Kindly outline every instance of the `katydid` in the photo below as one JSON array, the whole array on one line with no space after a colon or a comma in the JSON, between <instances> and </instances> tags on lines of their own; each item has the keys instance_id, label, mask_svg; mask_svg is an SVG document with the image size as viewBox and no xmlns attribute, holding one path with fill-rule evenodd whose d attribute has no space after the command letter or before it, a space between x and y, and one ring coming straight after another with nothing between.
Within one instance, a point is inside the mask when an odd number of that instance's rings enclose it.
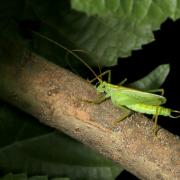
<instances>
[{"instance_id":1,"label":"katydid","mask_svg":"<svg viewBox=\"0 0 180 180\"><path fill-rule=\"evenodd\" d=\"M93 101L89 101L89 102L100 103L105 100L109 98L110 98L114 106L121 108L122 106L134 111L142 113L147 114L153 115L153 119L155 120L154 127L155 132L157 132L157 120L159 115L171 117L169 118L179 118L180 116L180 111L174 110L160 106L166 102L166 98L162 95L158 95L153 93L147 92L145 92L138 90L122 86L124 82L124 81L119 84L121 85L115 85L111 84L111 71L109 70L102 73L98 76L86 62L80 57L71 50L70 50L64 46L53 40L39 33L33 31L33 33L49 41L62 48L82 62L95 76L96 78L91 81L93 81L96 79L100 82L96 86L97 93L102 94L100 98ZM101 77L106 74L108 74L108 81L103 81ZM157 92L163 90L152 90L152 92ZM122 118L124 119L128 116L124 117ZM123 119L119 119L119 121L121 120Z\"/></svg>"},{"instance_id":2,"label":"katydid","mask_svg":"<svg viewBox=\"0 0 180 180\"><path fill-rule=\"evenodd\" d=\"M102 97L102 101L110 97L112 102L115 106L119 107L124 106L134 111L146 114L154 115L152 119L155 119L154 128L156 134L157 131L157 119L159 115L166 116L173 118L179 118L180 116L180 111L169 109L171 108L167 108L160 106L166 102L166 98L164 96L151 93L147 92L145 92L130 88L122 86L123 85L114 85L110 83L111 77L111 71L107 71L102 74L104 74L108 73L108 82L104 81L103 81L97 77L99 81L99 85L97 87L97 92L105 94L103 99ZM163 90L159 89L153 91L155 92L162 91L163 93ZM172 113L176 113L178 115L176 116L172 115Z\"/></svg>"}]
</instances>

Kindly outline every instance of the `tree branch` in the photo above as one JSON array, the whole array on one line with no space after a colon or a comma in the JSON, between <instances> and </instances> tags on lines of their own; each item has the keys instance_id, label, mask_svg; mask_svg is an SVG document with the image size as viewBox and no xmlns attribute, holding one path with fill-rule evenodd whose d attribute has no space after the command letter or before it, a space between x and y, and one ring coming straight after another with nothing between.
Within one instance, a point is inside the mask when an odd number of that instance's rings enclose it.
<instances>
[{"instance_id":1,"label":"tree branch","mask_svg":"<svg viewBox=\"0 0 180 180\"><path fill-rule=\"evenodd\" d=\"M153 124L150 120L140 114L135 113L131 116L117 125L116 127L112 128L115 120L120 117L124 116L124 110L118 109L112 105L110 100L104 102L100 104L93 104L82 101L96 98L96 92L94 87L86 81L70 72L57 66L34 54L26 58L23 63L9 64L0 64L0 98L14 105L38 118L41 122L57 129L80 141L100 153L118 163L131 172L140 178L145 179L178 179L180 176L180 166L179 162L180 152L180 142L178 138L165 130L161 128L158 133L155 139L152 131Z\"/></svg>"}]
</instances>

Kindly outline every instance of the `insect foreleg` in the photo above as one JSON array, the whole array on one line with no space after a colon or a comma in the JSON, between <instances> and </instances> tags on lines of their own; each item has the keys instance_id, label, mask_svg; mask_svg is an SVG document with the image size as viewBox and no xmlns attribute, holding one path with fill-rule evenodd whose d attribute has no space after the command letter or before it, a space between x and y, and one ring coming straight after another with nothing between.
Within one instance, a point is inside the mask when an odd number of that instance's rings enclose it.
<instances>
[{"instance_id":1,"label":"insect foreleg","mask_svg":"<svg viewBox=\"0 0 180 180\"><path fill-rule=\"evenodd\" d=\"M105 95L100 95L102 96L98 96L96 99L92 100L83 100L83 101L91 103L98 104L102 103L104 101L110 97L106 97Z\"/></svg>"}]
</instances>

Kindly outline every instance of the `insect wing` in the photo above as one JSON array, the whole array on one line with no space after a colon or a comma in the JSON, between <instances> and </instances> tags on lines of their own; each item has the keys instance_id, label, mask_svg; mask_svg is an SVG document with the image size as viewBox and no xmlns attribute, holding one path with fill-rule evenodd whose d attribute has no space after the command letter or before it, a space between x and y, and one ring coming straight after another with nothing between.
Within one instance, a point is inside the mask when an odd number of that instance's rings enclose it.
<instances>
[{"instance_id":1,"label":"insect wing","mask_svg":"<svg viewBox=\"0 0 180 180\"><path fill-rule=\"evenodd\" d=\"M132 89L128 88L120 87L119 90L119 96L124 96L124 99L126 99L126 102L122 102L125 104L123 105L137 104L141 103L149 105L160 105L165 103L166 102L166 98L162 96L150 93L145 92Z\"/></svg>"}]
</instances>

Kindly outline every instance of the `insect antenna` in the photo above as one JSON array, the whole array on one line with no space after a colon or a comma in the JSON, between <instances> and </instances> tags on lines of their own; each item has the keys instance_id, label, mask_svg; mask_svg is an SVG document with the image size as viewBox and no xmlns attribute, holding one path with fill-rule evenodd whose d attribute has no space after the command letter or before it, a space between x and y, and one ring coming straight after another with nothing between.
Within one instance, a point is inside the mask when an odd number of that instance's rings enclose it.
<instances>
[{"instance_id":1,"label":"insect antenna","mask_svg":"<svg viewBox=\"0 0 180 180\"><path fill-rule=\"evenodd\" d=\"M175 113L175 115L170 115L171 118L180 118L180 111L176 110L171 110L172 113ZM179 114L179 115L178 116L178 114Z\"/></svg>"},{"instance_id":2,"label":"insect antenna","mask_svg":"<svg viewBox=\"0 0 180 180\"><path fill-rule=\"evenodd\" d=\"M67 53L66 51L65 60L66 60L68 65L74 73L79 74L75 68L74 68L70 62L68 57L69 55L68 51ZM83 50L77 49L72 49L74 50L71 49L72 52L77 52L86 53L87 55L87 52ZM84 64L83 63L83 65L84 65Z\"/></svg>"},{"instance_id":3,"label":"insect antenna","mask_svg":"<svg viewBox=\"0 0 180 180\"><path fill-rule=\"evenodd\" d=\"M99 75L101 80L102 80L102 74L100 65L98 64Z\"/></svg>"},{"instance_id":4,"label":"insect antenna","mask_svg":"<svg viewBox=\"0 0 180 180\"><path fill-rule=\"evenodd\" d=\"M68 48L57 42L51 39L46 36L35 31L31 31L32 33L44 39L45 39L50 42L63 49L76 58L88 68L93 74L100 83L101 81L101 79L99 77L95 72L90 66L89 64L85 62L82 58L72 51L68 49Z\"/></svg>"}]
</instances>

